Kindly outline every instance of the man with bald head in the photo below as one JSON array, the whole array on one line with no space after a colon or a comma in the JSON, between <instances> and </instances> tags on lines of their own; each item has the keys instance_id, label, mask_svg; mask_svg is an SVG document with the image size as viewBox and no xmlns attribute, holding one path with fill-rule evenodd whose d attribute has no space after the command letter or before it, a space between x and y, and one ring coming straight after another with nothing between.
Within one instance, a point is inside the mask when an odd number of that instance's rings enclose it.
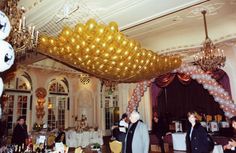
<instances>
[{"instance_id":1,"label":"man with bald head","mask_svg":"<svg viewBox=\"0 0 236 153\"><path fill-rule=\"evenodd\" d=\"M131 124L129 126L126 137L125 142L125 148L124 153L148 153L149 149L149 135L147 127L141 120L140 122L140 115L138 112L134 111L130 114L129 120L130 119Z\"/></svg>"}]
</instances>

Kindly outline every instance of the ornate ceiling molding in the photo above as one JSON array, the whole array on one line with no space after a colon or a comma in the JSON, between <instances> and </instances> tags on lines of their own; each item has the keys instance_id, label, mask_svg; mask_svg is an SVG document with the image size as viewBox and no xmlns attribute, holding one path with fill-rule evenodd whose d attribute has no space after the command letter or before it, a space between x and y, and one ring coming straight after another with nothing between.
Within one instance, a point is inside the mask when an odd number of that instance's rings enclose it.
<instances>
[{"instance_id":1,"label":"ornate ceiling molding","mask_svg":"<svg viewBox=\"0 0 236 153\"><path fill-rule=\"evenodd\" d=\"M164 54L173 52L181 50L191 49L198 48L202 47L202 43L200 44L189 44L177 46L170 47L165 49L160 50L159 53ZM233 34L230 34L220 37L216 39L212 40L214 44L218 45L217 46L224 42L229 41L236 39L236 33L231 33Z\"/></svg>"},{"instance_id":2,"label":"ornate ceiling molding","mask_svg":"<svg viewBox=\"0 0 236 153\"><path fill-rule=\"evenodd\" d=\"M128 30L128 31L124 33L132 38L135 38L140 37L148 33L157 32L157 31L166 29L170 27L172 27L182 22L183 22L183 18L179 16L175 15L177 16L172 16L164 18L161 19L153 23L148 24L144 26L137 27L133 29ZM158 30L157 28L158 26Z\"/></svg>"},{"instance_id":3,"label":"ornate ceiling molding","mask_svg":"<svg viewBox=\"0 0 236 153\"><path fill-rule=\"evenodd\" d=\"M194 9L190 10L190 12L185 16L187 17L194 18L198 17L202 17L201 11L202 12L204 10L208 11L207 12L207 15L217 15L219 10L226 4L222 2L220 3L212 3L208 5L204 5L196 6Z\"/></svg>"},{"instance_id":4,"label":"ornate ceiling molding","mask_svg":"<svg viewBox=\"0 0 236 153\"><path fill-rule=\"evenodd\" d=\"M230 0L230 4L235 5L236 5L236 0Z\"/></svg>"}]
</instances>

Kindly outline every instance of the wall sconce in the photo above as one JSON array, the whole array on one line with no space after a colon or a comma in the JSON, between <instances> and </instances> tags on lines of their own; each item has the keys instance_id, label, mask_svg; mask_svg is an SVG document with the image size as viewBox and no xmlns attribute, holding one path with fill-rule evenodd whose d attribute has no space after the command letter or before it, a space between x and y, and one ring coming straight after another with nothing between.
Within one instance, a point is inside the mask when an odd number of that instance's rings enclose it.
<instances>
[{"instance_id":1,"label":"wall sconce","mask_svg":"<svg viewBox=\"0 0 236 153\"><path fill-rule=\"evenodd\" d=\"M87 74L83 74L85 73L81 74L80 74L79 78L80 76L80 82L85 85L89 83L90 81L90 76Z\"/></svg>"}]
</instances>

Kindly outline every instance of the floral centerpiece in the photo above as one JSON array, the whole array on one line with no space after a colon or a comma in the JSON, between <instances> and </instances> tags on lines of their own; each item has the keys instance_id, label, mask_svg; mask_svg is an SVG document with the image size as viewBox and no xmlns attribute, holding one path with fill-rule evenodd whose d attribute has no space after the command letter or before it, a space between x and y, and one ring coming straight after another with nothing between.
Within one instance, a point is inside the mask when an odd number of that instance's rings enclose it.
<instances>
[{"instance_id":1,"label":"floral centerpiece","mask_svg":"<svg viewBox=\"0 0 236 153\"><path fill-rule=\"evenodd\" d=\"M95 143L91 146L91 150L93 150L97 151L101 149L101 147L99 143Z\"/></svg>"}]
</instances>

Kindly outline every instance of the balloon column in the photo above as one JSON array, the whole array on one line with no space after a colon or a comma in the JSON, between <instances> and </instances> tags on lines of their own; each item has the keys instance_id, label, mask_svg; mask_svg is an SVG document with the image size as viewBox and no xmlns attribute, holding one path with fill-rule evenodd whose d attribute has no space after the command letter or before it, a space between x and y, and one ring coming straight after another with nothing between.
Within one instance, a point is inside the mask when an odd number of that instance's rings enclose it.
<instances>
[{"instance_id":1,"label":"balloon column","mask_svg":"<svg viewBox=\"0 0 236 153\"><path fill-rule=\"evenodd\" d=\"M11 29L10 23L8 18L4 13L0 11L0 73L5 71L9 69L13 64L14 62L15 56L13 48L8 42L4 41L5 38L8 37L9 34ZM3 87L3 82L1 76L0 78L0 96L2 95ZM1 106L0 108L0 119L1 117Z\"/></svg>"},{"instance_id":2,"label":"balloon column","mask_svg":"<svg viewBox=\"0 0 236 153\"><path fill-rule=\"evenodd\" d=\"M214 100L220 104L220 106L224 111L226 116L230 118L236 115L236 104L234 104L233 100L232 100L227 91L226 92L222 86L218 84L219 83L208 74L202 70L199 66L189 65L182 65L177 71L181 73L184 73L190 75L192 79L196 79L198 83L202 84L204 88L208 90L210 95L211 94L214 98Z\"/></svg>"},{"instance_id":3,"label":"balloon column","mask_svg":"<svg viewBox=\"0 0 236 153\"><path fill-rule=\"evenodd\" d=\"M148 81L139 82L136 86L132 93L130 100L128 102L128 106L126 112L128 114L129 114L138 107L139 101L140 103L141 99L144 95L144 94L147 90L147 89L150 85L155 79L152 79Z\"/></svg>"},{"instance_id":4,"label":"balloon column","mask_svg":"<svg viewBox=\"0 0 236 153\"><path fill-rule=\"evenodd\" d=\"M180 57L174 55L170 56L164 55L159 55L150 50L141 47L140 43L127 37L118 30L118 26L115 22L111 22L107 25L97 23L94 19L90 19L84 24L78 23L74 28L64 27L61 32L57 37L41 36L39 40L39 46L38 51L51 57L58 60L63 61L70 65L79 69L82 71L101 79L118 82L136 82L150 79L179 67L181 65L181 61Z\"/></svg>"}]
</instances>

